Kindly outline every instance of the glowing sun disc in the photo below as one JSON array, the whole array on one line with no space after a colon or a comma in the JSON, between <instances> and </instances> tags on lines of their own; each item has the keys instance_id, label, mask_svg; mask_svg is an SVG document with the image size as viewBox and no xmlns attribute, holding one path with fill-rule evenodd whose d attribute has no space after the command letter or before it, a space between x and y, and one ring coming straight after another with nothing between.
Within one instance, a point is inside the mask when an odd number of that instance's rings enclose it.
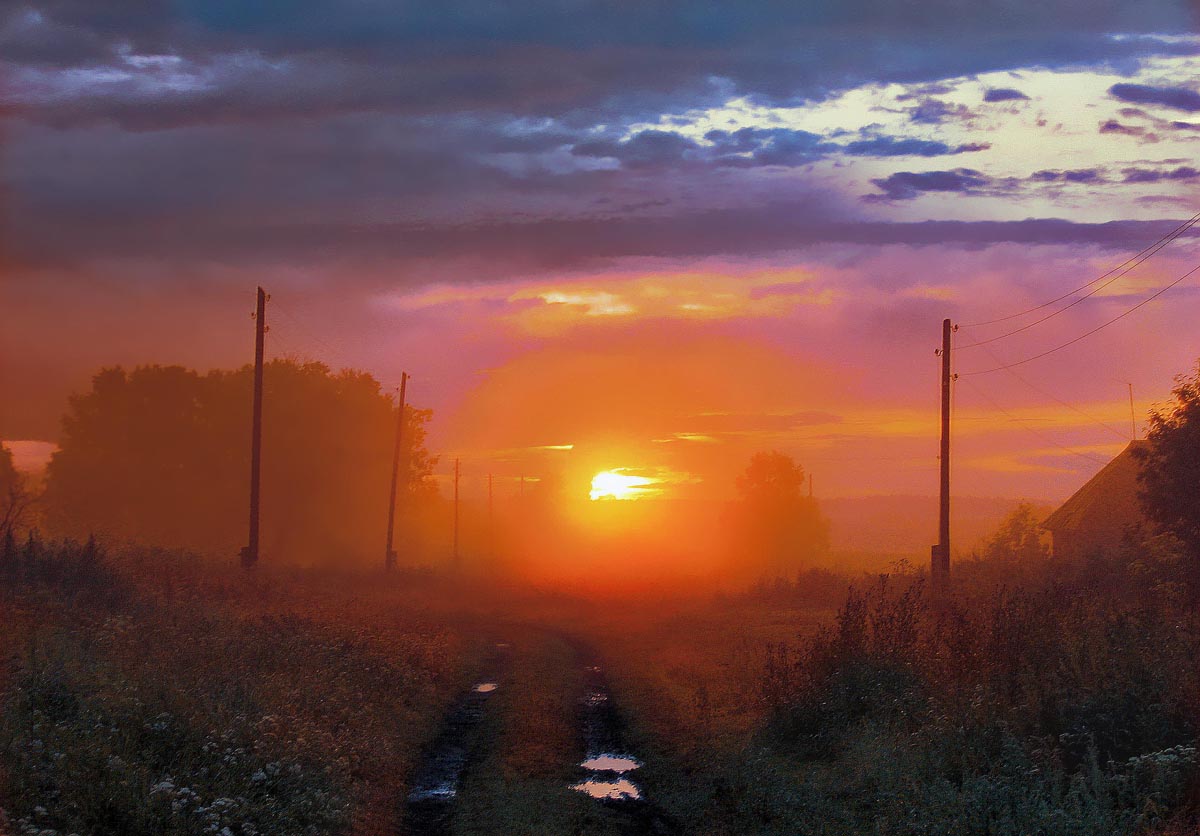
<instances>
[{"instance_id":1,"label":"glowing sun disc","mask_svg":"<svg viewBox=\"0 0 1200 836\"><path fill-rule=\"evenodd\" d=\"M594 500L607 499L628 500L635 499L647 492L646 486L654 484L655 480L649 478L627 474L616 470L598 472L593 478L591 483L590 498Z\"/></svg>"}]
</instances>

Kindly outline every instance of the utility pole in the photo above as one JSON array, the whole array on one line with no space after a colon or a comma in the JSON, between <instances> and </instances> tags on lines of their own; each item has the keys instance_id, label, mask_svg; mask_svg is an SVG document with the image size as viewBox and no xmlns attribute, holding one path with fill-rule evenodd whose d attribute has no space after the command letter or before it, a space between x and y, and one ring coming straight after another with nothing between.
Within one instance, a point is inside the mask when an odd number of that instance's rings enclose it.
<instances>
[{"instance_id":1,"label":"utility pole","mask_svg":"<svg viewBox=\"0 0 1200 836\"><path fill-rule=\"evenodd\" d=\"M952 375L951 370L951 338L953 327L950 319L945 319L943 323L942 346L940 353L942 362L941 377L941 425L940 460L939 536L937 545L933 547L931 558L931 577L932 591L936 601L944 601L949 589L950 559L950 435Z\"/></svg>"},{"instance_id":2,"label":"utility pole","mask_svg":"<svg viewBox=\"0 0 1200 836\"><path fill-rule=\"evenodd\" d=\"M489 556L494 556L494 543L495 539L494 526L493 487L493 474L489 473L488 476L488 526L489 548Z\"/></svg>"},{"instance_id":3,"label":"utility pole","mask_svg":"<svg viewBox=\"0 0 1200 836\"><path fill-rule=\"evenodd\" d=\"M393 541L397 491L404 420L406 400L406 384L409 375L403 371L399 391L399 399L389 497L387 529L387 545L385 555L385 569L390 571L395 569L397 555L393 548Z\"/></svg>"},{"instance_id":4,"label":"utility pole","mask_svg":"<svg viewBox=\"0 0 1200 836\"><path fill-rule=\"evenodd\" d=\"M250 569L257 563L259 556L260 479L264 356L266 324L265 309L268 298L262 287L258 287L255 320L255 361L251 453L249 528L248 544L240 553L243 568Z\"/></svg>"},{"instance_id":5,"label":"utility pole","mask_svg":"<svg viewBox=\"0 0 1200 836\"><path fill-rule=\"evenodd\" d=\"M456 567L460 558L459 547L459 492L460 470L460 462L457 457L455 461L454 484L454 520L453 543L453 560Z\"/></svg>"}]
</instances>

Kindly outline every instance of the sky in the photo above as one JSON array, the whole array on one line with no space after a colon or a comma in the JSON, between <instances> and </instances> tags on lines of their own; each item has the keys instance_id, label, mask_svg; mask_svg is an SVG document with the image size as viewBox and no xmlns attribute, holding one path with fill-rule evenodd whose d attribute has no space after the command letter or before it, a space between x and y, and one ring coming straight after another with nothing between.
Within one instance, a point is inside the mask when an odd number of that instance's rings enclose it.
<instances>
[{"instance_id":1,"label":"sky","mask_svg":"<svg viewBox=\"0 0 1200 836\"><path fill-rule=\"evenodd\" d=\"M66 402L101 366L172 362L207 370L250 361L255 285L270 291L268 353L370 370L389 388L408 370L410 402L435 410L430 436L443 479L460 456L467 491L481 492L488 472L510 493L522 478L564 480L586 496L591 473L616 470L674 498L725 498L754 451L785 451L813 475L818 496L936 493L939 344L942 318L956 321L954 486L965 495L1063 499L1118 451L1199 355L1197 275L1078 343L1022 363L1111 321L1200 263L1198 239L1189 232L1095 292L1006 320L1103 276L1196 213L1200 170L1200 36L1193 2L1028 2L626 2L436 3L192 0L10 0L0 7L0 209L3 213L0 434L29 466L52 449Z\"/></svg>"}]
</instances>

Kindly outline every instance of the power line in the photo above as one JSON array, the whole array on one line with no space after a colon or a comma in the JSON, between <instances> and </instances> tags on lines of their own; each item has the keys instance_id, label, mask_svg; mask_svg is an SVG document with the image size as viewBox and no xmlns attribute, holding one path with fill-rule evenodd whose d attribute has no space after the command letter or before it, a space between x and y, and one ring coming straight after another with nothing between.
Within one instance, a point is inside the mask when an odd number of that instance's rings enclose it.
<instances>
[{"instance_id":1,"label":"power line","mask_svg":"<svg viewBox=\"0 0 1200 836\"><path fill-rule=\"evenodd\" d=\"M994 324L1018 318L1048 307L1071 296L1082 291L1122 269L1154 248L1164 246L1200 221L1200 213L1197 213L1182 224L1124 262L1079 287L1072 290L1056 298L1022 311L1005 316L973 323L959 323L960 327L972 328Z\"/></svg>"},{"instance_id":2,"label":"power line","mask_svg":"<svg viewBox=\"0 0 1200 836\"><path fill-rule=\"evenodd\" d=\"M1006 372L1020 382L1035 392L1062 405L1124 440L1124 435L1107 423L1098 419L1072 404L1037 386L1010 368L1004 367ZM998 363L1004 363L990 348L985 348L986 352Z\"/></svg>"},{"instance_id":3,"label":"power line","mask_svg":"<svg viewBox=\"0 0 1200 836\"><path fill-rule=\"evenodd\" d=\"M298 334L306 338L323 350L330 359L346 368L352 368L353 364L345 362L348 358L340 351L323 339L315 334L311 329L307 327L293 314L283 307L276 305L275 310L280 314L291 324Z\"/></svg>"},{"instance_id":4,"label":"power line","mask_svg":"<svg viewBox=\"0 0 1200 836\"><path fill-rule=\"evenodd\" d=\"M346 351L346 346L337 347L316 334L314 330L305 324L298 315L276 304L274 308L277 313L281 314L294 329L298 336L314 344L325 353L323 357L316 356L311 350L305 352L307 359L323 363L337 367L334 371L354 370L363 371L366 364L352 361ZM413 375L407 373L406 377L410 381L414 379ZM399 386L401 381L396 380L395 386ZM386 385L389 381L379 381Z\"/></svg>"},{"instance_id":5,"label":"power line","mask_svg":"<svg viewBox=\"0 0 1200 836\"><path fill-rule=\"evenodd\" d=\"M969 372L962 372L962 376L975 376L1013 368L1042 358L1073 345L1131 314L1179 284L1200 270L1200 263L1178 278L1137 304L1113 318L1090 330L1066 342L1035 355L1011 363L1007 363L991 368Z\"/></svg>"},{"instance_id":6,"label":"power line","mask_svg":"<svg viewBox=\"0 0 1200 836\"><path fill-rule=\"evenodd\" d=\"M1139 254L1135 263L1126 262L1129 266L1102 284L1064 306L1030 323L1002 334L957 347L959 350L982 346L999 341L1028 330L1057 316L1088 299L1127 275L1150 258L1184 232L1200 221L1200 213L1166 239L1161 240L1152 251L1142 251L1146 255ZM1111 275L1115 271L1110 271L1107 275ZM1098 279L1088 284L1094 284ZM1073 295L1077 290L1067 295ZM1060 297L1057 301L1067 297Z\"/></svg>"},{"instance_id":7,"label":"power line","mask_svg":"<svg viewBox=\"0 0 1200 836\"><path fill-rule=\"evenodd\" d=\"M1021 428L1036 436L1044 442L1067 453L1084 459L1092 463L1103 465L1108 463L1098 458L1063 445L1022 421L984 392L973 380L964 381L980 396Z\"/></svg>"}]
</instances>

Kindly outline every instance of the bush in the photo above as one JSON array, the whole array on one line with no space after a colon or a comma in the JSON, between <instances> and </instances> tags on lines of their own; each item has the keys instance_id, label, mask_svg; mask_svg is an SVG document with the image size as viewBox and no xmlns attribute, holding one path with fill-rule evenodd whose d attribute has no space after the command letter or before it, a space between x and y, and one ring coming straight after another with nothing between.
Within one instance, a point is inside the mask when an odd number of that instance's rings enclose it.
<instances>
[{"instance_id":1,"label":"bush","mask_svg":"<svg viewBox=\"0 0 1200 836\"><path fill-rule=\"evenodd\" d=\"M1161 826L1179 809L1196 774L1194 711L1198 689L1191 661L1200 642L1190 616L1160 601L1148 605L1134 588L1124 598L1108 593L1120 584L1065 586L1050 582L1014 592L962 589L955 604L933 607L919 577L884 579L868 591L852 593L833 625L795 648L770 647L761 692L773 711L758 743L802 766L846 815L843 832L1025 834L1134 833Z\"/></svg>"}]
</instances>

